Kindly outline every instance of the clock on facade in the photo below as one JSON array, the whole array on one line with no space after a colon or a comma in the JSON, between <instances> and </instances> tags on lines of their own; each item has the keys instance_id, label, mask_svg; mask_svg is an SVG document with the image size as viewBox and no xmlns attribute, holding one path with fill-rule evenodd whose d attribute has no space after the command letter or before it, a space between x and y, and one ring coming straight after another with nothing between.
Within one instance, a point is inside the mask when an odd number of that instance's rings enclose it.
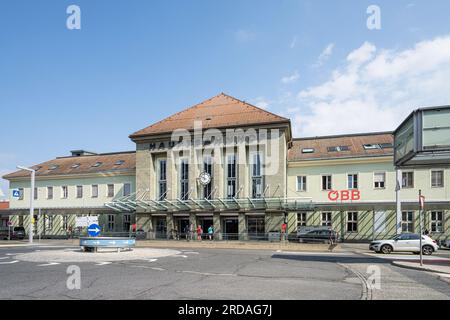
<instances>
[{"instance_id":1,"label":"clock on facade","mask_svg":"<svg viewBox=\"0 0 450 320\"><path fill-rule=\"evenodd\" d=\"M211 175L207 172L202 172L199 176L199 182L203 185L208 185L211 181Z\"/></svg>"}]
</instances>

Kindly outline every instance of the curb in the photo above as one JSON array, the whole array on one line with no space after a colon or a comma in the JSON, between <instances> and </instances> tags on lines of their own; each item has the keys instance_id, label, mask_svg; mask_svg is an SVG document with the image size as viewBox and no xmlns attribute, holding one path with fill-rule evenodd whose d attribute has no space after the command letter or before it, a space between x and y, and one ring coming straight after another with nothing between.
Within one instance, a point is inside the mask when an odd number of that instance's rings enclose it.
<instances>
[{"instance_id":1,"label":"curb","mask_svg":"<svg viewBox=\"0 0 450 320\"><path fill-rule=\"evenodd\" d=\"M392 261L391 264L395 266L407 269L430 272L448 275L449 275L450 278L450 272L444 272L435 270L430 268L417 266L418 267L414 266L405 265L397 261Z\"/></svg>"}]
</instances>

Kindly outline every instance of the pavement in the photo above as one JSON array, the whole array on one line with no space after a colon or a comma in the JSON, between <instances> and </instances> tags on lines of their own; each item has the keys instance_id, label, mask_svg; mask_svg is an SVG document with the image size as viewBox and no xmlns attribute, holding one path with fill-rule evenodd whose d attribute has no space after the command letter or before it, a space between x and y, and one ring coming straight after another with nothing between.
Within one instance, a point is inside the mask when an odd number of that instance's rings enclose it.
<instances>
[{"instance_id":1,"label":"pavement","mask_svg":"<svg viewBox=\"0 0 450 320\"><path fill-rule=\"evenodd\" d=\"M284 300L300 299L305 300L323 299L328 300L429 299L450 300L450 284L433 273L403 268L392 264L391 258L398 260L396 255L373 255L363 252L364 248L340 248L341 251L294 251L283 249L256 249L250 250L223 248L202 248L172 247L168 248L142 247L135 248L131 254L111 252L91 253L81 253L78 245L72 245L70 241L46 241L30 246L5 247L0 245L0 299L190 299L265 300L269 299ZM70 288L69 284L74 268L79 269L80 288ZM403 259L416 258L412 255Z\"/></svg>"}]
</instances>

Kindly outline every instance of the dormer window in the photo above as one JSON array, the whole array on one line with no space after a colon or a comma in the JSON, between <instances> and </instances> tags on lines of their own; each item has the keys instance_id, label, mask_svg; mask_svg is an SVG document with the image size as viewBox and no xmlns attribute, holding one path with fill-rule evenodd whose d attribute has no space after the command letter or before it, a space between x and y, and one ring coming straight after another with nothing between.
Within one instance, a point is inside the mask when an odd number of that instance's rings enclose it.
<instances>
[{"instance_id":1,"label":"dormer window","mask_svg":"<svg viewBox=\"0 0 450 320\"><path fill-rule=\"evenodd\" d=\"M93 167L100 167L102 164L102 162L97 162L93 165L91 166Z\"/></svg>"},{"instance_id":2,"label":"dormer window","mask_svg":"<svg viewBox=\"0 0 450 320\"><path fill-rule=\"evenodd\" d=\"M123 160L119 160L114 164L117 166L124 164L126 162Z\"/></svg>"},{"instance_id":3,"label":"dormer window","mask_svg":"<svg viewBox=\"0 0 450 320\"><path fill-rule=\"evenodd\" d=\"M372 150L379 149L381 148L379 144L364 144L363 146L365 150Z\"/></svg>"},{"instance_id":4,"label":"dormer window","mask_svg":"<svg viewBox=\"0 0 450 320\"><path fill-rule=\"evenodd\" d=\"M302 153L314 153L315 149L314 151L314 148L303 148L302 151Z\"/></svg>"},{"instance_id":5,"label":"dormer window","mask_svg":"<svg viewBox=\"0 0 450 320\"><path fill-rule=\"evenodd\" d=\"M383 150L384 149L393 148L393 144L391 143L381 143L380 146Z\"/></svg>"},{"instance_id":6,"label":"dormer window","mask_svg":"<svg viewBox=\"0 0 450 320\"><path fill-rule=\"evenodd\" d=\"M73 169L79 168L80 166L80 164L74 164L70 167Z\"/></svg>"},{"instance_id":7,"label":"dormer window","mask_svg":"<svg viewBox=\"0 0 450 320\"><path fill-rule=\"evenodd\" d=\"M50 171L58 169L60 167L57 165L51 165L49 168L49 170L52 170Z\"/></svg>"},{"instance_id":8,"label":"dormer window","mask_svg":"<svg viewBox=\"0 0 450 320\"><path fill-rule=\"evenodd\" d=\"M327 150L329 152L334 152L349 151L350 149L350 147L348 146L334 146L332 147L328 147Z\"/></svg>"}]
</instances>

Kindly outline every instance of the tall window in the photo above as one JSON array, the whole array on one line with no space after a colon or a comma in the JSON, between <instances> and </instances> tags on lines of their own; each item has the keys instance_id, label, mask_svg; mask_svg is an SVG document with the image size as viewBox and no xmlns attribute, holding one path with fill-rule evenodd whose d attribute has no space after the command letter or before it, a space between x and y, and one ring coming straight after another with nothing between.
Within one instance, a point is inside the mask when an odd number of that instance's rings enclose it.
<instances>
[{"instance_id":1,"label":"tall window","mask_svg":"<svg viewBox=\"0 0 450 320\"><path fill-rule=\"evenodd\" d=\"M297 226L298 228L302 226L307 226L307 212L301 212L297 214Z\"/></svg>"},{"instance_id":2,"label":"tall window","mask_svg":"<svg viewBox=\"0 0 450 320\"><path fill-rule=\"evenodd\" d=\"M322 226L332 226L332 213L330 212L322 212Z\"/></svg>"},{"instance_id":3,"label":"tall window","mask_svg":"<svg viewBox=\"0 0 450 320\"><path fill-rule=\"evenodd\" d=\"M402 188L414 188L414 172L410 171L411 172L402 172Z\"/></svg>"},{"instance_id":4,"label":"tall window","mask_svg":"<svg viewBox=\"0 0 450 320\"><path fill-rule=\"evenodd\" d=\"M323 176L322 177L322 190L331 190L332 188L332 176L330 175L325 175Z\"/></svg>"},{"instance_id":5,"label":"tall window","mask_svg":"<svg viewBox=\"0 0 450 320\"><path fill-rule=\"evenodd\" d=\"M49 200L53 199L53 187L47 187L47 199Z\"/></svg>"},{"instance_id":6,"label":"tall window","mask_svg":"<svg viewBox=\"0 0 450 320\"><path fill-rule=\"evenodd\" d=\"M158 199L160 201L166 199L167 191L167 160L160 160L159 162L158 175L158 185L159 191L158 189L159 194Z\"/></svg>"},{"instance_id":7,"label":"tall window","mask_svg":"<svg viewBox=\"0 0 450 320\"><path fill-rule=\"evenodd\" d=\"M17 200L24 200L24 189L22 188L17 189L19 190L19 199Z\"/></svg>"},{"instance_id":8,"label":"tall window","mask_svg":"<svg viewBox=\"0 0 450 320\"><path fill-rule=\"evenodd\" d=\"M82 198L83 196L83 186L77 186L77 198Z\"/></svg>"},{"instance_id":9,"label":"tall window","mask_svg":"<svg viewBox=\"0 0 450 320\"><path fill-rule=\"evenodd\" d=\"M131 184L129 183L125 183L123 187L123 196L129 196L131 193Z\"/></svg>"},{"instance_id":10,"label":"tall window","mask_svg":"<svg viewBox=\"0 0 450 320\"><path fill-rule=\"evenodd\" d=\"M37 200L38 198L38 189L36 186L34 189L34 200Z\"/></svg>"},{"instance_id":11,"label":"tall window","mask_svg":"<svg viewBox=\"0 0 450 320\"><path fill-rule=\"evenodd\" d=\"M68 217L67 215L63 215L62 218L62 228L63 230L67 230L68 228Z\"/></svg>"},{"instance_id":12,"label":"tall window","mask_svg":"<svg viewBox=\"0 0 450 320\"><path fill-rule=\"evenodd\" d=\"M98 193L99 195L98 189L98 185L92 185L91 187L92 195L91 193L92 198L98 198Z\"/></svg>"},{"instance_id":13,"label":"tall window","mask_svg":"<svg viewBox=\"0 0 450 320\"><path fill-rule=\"evenodd\" d=\"M115 192L114 189L114 184L108 184L107 187L107 196L111 198L114 197Z\"/></svg>"},{"instance_id":14,"label":"tall window","mask_svg":"<svg viewBox=\"0 0 450 320\"><path fill-rule=\"evenodd\" d=\"M358 230L358 212L348 212L347 215L347 232L357 232Z\"/></svg>"},{"instance_id":15,"label":"tall window","mask_svg":"<svg viewBox=\"0 0 450 320\"><path fill-rule=\"evenodd\" d=\"M305 192L306 190L307 177L305 176L297 176L297 191L300 192Z\"/></svg>"},{"instance_id":16,"label":"tall window","mask_svg":"<svg viewBox=\"0 0 450 320\"><path fill-rule=\"evenodd\" d=\"M63 199L67 199L68 197L68 186L62 186L61 189L61 198Z\"/></svg>"},{"instance_id":17,"label":"tall window","mask_svg":"<svg viewBox=\"0 0 450 320\"><path fill-rule=\"evenodd\" d=\"M227 198L233 198L236 196L237 180L237 169L236 156L237 155L233 154L227 156Z\"/></svg>"},{"instance_id":18,"label":"tall window","mask_svg":"<svg viewBox=\"0 0 450 320\"><path fill-rule=\"evenodd\" d=\"M48 217L47 215L47 228L48 230L52 230L53 229L54 217L53 215L49 215Z\"/></svg>"},{"instance_id":19,"label":"tall window","mask_svg":"<svg viewBox=\"0 0 450 320\"><path fill-rule=\"evenodd\" d=\"M356 174L348 174L348 189L358 189L358 175Z\"/></svg>"},{"instance_id":20,"label":"tall window","mask_svg":"<svg viewBox=\"0 0 450 320\"><path fill-rule=\"evenodd\" d=\"M414 215L413 211L403 211L402 214L402 232L413 232L414 230L413 215Z\"/></svg>"},{"instance_id":21,"label":"tall window","mask_svg":"<svg viewBox=\"0 0 450 320\"><path fill-rule=\"evenodd\" d=\"M252 159L252 168L251 172L252 176L252 198L254 199L263 197L262 196L263 190L262 164L261 166L261 155L258 153L254 153Z\"/></svg>"},{"instance_id":22,"label":"tall window","mask_svg":"<svg viewBox=\"0 0 450 320\"><path fill-rule=\"evenodd\" d=\"M181 161L180 174L180 196L181 200L188 200L189 196L189 164L187 159L182 159Z\"/></svg>"},{"instance_id":23,"label":"tall window","mask_svg":"<svg viewBox=\"0 0 450 320\"><path fill-rule=\"evenodd\" d=\"M107 223L108 231L110 232L114 231L115 225L115 215L111 214L109 214L108 217L108 225Z\"/></svg>"},{"instance_id":24,"label":"tall window","mask_svg":"<svg viewBox=\"0 0 450 320\"><path fill-rule=\"evenodd\" d=\"M209 174L211 178L211 179L210 183L204 186L203 187L203 197L206 199L211 199L212 197L212 188L213 184L212 180L213 174L213 168L212 157L208 156L207 155L204 159L203 166L203 171Z\"/></svg>"},{"instance_id":25,"label":"tall window","mask_svg":"<svg viewBox=\"0 0 450 320\"><path fill-rule=\"evenodd\" d=\"M377 189L384 189L385 187L386 175L383 171L383 173L374 173L374 188Z\"/></svg>"},{"instance_id":26,"label":"tall window","mask_svg":"<svg viewBox=\"0 0 450 320\"><path fill-rule=\"evenodd\" d=\"M131 215L129 214L125 214L123 217L123 230L126 232L130 231L131 221Z\"/></svg>"},{"instance_id":27,"label":"tall window","mask_svg":"<svg viewBox=\"0 0 450 320\"><path fill-rule=\"evenodd\" d=\"M441 211L432 211L431 214L431 232L442 233L443 231L443 212Z\"/></svg>"},{"instance_id":28,"label":"tall window","mask_svg":"<svg viewBox=\"0 0 450 320\"><path fill-rule=\"evenodd\" d=\"M444 187L444 171L442 170L435 170L431 171L431 187L436 188L440 188Z\"/></svg>"}]
</instances>

